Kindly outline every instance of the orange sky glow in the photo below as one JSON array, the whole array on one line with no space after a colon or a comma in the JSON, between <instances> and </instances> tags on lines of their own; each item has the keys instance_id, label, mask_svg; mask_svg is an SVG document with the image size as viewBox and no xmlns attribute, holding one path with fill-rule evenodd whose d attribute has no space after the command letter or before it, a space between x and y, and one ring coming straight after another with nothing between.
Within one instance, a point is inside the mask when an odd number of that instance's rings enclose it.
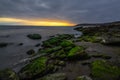
<instances>
[{"instance_id":1,"label":"orange sky glow","mask_svg":"<svg viewBox=\"0 0 120 80\"><path fill-rule=\"evenodd\" d=\"M38 19L34 20L36 19L32 20L23 19L9 18L0 18L0 23L20 23L20 25L27 25L40 26L72 26L75 25L71 22L62 20L57 20L43 19Z\"/></svg>"}]
</instances>

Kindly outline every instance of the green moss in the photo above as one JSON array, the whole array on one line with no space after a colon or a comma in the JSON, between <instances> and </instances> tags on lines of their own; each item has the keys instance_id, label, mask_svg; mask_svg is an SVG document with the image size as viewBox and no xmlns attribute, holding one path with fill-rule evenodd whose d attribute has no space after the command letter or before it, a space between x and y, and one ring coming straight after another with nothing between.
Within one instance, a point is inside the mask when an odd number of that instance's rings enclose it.
<instances>
[{"instance_id":1,"label":"green moss","mask_svg":"<svg viewBox=\"0 0 120 80\"><path fill-rule=\"evenodd\" d=\"M25 78L31 78L38 74L42 74L42 72L46 71L46 66L47 58L45 57L41 57L39 58L38 58L34 60L29 64L27 65L23 68L22 69L20 72L20 76L24 79Z\"/></svg>"},{"instance_id":2,"label":"green moss","mask_svg":"<svg viewBox=\"0 0 120 80\"><path fill-rule=\"evenodd\" d=\"M119 68L116 66L111 65L105 61L103 60L98 60L94 61L91 65L91 73L92 77L96 80L118 80L120 75L120 68Z\"/></svg>"},{"instance_id":3,"label":"green moss","mask_svg":"<svg viewBox=\"0 0 120 80\"><path fill-rule=\"evenodd\" d=\"M80 41L91 42L96 43L97 42L101 42L101 39L98 39L97 36L94 36L84 35L79 38Z\"/></svg>"},{"instance_id":4,"label":"green moss","mask_svg":"<svg viewBox=\"0 0 120 80\"><path fill-rule=\"evenodd\" d=\"M13 70L9 69L5 69L5 70L0 71L0 80L19 80L18 76L16 74Z\"/></svg>"},{"instance_id":5,"label":"green moss","mask_svg":"<svg viewBox=\"0 0 120 80\"><path fill-rule=\"evenodd\" d=\"M59 46L63 40L66 40L74 38L73 37L73 35L65 34L61 34L63 35L58 35L55 37L53 37L45 41L44 41L42 46L45 47L50 47Z\"/></svg>"},{"instance_id":6,"label":"green moss","mask_svg":"<svg viewBox=\"0 0 120 80\"><path fill-rule=\"evenodd\" d=\"M58 51L57 51L52 54L51 55L52 58L58 58L62 59L66 58L67 55L63 49Z\"/></svg>"},{"instance_id":7,"label":"green moss","mask_svg":"<svg viewBox=\"0 0 120 80\"><path fill-rule=\"evenodd\" d=\"M45 47L53 47L59 44L60 41L61 43L60 39L56 38L58 37L55 37L51 38L43 42L42 46Z\"/></svg>"},{"instance_id":8,"label":"green moss","mask_svg":"<svg viewBox=\"0 0 120 80\"><path fill-rule=\"evenodd\" d=\"M30 34L26 36L28 37L28 38L36 40L34 39L41 39L41 35L37 34Z\"/></svg>"},{"instance_id":9,"label":"green moss","mask_svg":"<svg viewBox=\"0 0 120 80\"><path fill-rule=\"evenodd\" d=\"M73 42L70 40L63 40L61 44L59 44L63 47L65 47L74 46Z\"/></svg>"},{"instance_id":10,"label":"green moss","mask_svg":"<svg viewBox=\"0 0 120 80\"><path fill-rule=\"evenodd\" d=\"M84 48L80 46L75 46L77 47L72 48L69 52L67 57L71 57L75 56L79 54L83 54L84 52Z\"/></svg>"}]
</instances>

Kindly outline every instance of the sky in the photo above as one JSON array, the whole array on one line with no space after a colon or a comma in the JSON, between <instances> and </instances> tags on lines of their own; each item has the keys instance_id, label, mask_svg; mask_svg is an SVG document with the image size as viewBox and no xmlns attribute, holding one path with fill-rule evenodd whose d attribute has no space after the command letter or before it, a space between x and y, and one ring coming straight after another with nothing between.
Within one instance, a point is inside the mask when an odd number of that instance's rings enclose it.
<instances>
[{"instance_id":1,"label":"sky","mask_svg":"<svg viewBox=\"0 0 120 80\"><path fill-rule=\"evenodd\" d=\"M54 25L58 24L63 25L69 25L81 23L87 23L104 22L119 21L120 19L120 0L0 0L0 24L30 24L43 25L45 24Z\"/></svg>"}]
</instances>

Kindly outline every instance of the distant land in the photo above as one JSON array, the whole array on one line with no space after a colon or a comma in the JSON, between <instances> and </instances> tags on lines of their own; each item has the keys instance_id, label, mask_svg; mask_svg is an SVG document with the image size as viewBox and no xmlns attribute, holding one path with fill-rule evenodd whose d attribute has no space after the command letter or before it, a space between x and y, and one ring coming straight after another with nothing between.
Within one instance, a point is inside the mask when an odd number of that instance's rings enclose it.
<instances>
[{"instance_id":1,"label":"distant land","mask_svg":"<svg viewBox=\"0 0 120 80\"><path fill-rule=\"evenodd\" d=\"M102 23L88 23L78 24L74 26L105 26L116 25L120 25L120 21L114 21L116 22L112 22Z\"/></svg>"}]
</instances>

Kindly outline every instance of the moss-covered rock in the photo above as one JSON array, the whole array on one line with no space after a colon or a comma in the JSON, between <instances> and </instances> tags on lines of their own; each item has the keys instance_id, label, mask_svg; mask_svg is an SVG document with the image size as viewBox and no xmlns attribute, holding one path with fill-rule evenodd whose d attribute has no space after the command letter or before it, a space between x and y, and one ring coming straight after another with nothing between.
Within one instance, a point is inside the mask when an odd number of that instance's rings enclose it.
<instances>
[{"instance_id":1,"label":"moss-covered rock","mask_svg":"<svg viewBox=\"0 0 120 80\"><path fill-rule=\"evenodd\" d=\"M57 45L61 42L59 38L55 37L49 39L45 41L44 40L42 46L45 47L53 47Z\"/></svg>"},{"instance_id":2,"label":"moss-covered rock","mask_svg":"<svg viewBox=\"0 0 120 80\"><path fill-rule=\"evenodd\" d=\"M91 57L89 56L87 56L89 55L85 53L85 48L81 46L76 46L70 50L67 55L67 58L70 59L87 59Z\"/></svg>"},{"instance_id":3,"label":"moss-covered rock","mask_svg":"<svg viewBox=\"0 0 120 80\"><path fill-rule=\"evenodd\" d=\"M21 79L29 79L33 78L38 75L40 76L46 73L52 66L49 65L49 68L48 65L45 63L47 62L47 58L45 57L41 57L39 58L38 58L34 60L20 70L19 74Z\"/></svg>"},{"instance_id":4,"label":"moss-covered rock","mask_svg":"<svg viewBox=\"0 0 120 80\"><path fill-rule=\"evenodd\" d=\"M116 66L114 66L110 64L106 61L102 60L98 60L94 61L91 65L91 76L92 76L94 80L119 80L120 76L120 68L119 68Z\"/></svg>"},{"instance_id":5,"label":"moss-covered rock","mask_svg":"<svg viewBox=\"0 0 120 80\"><path fill-rule=\"evenodd\" d=\"M19 78L13 70L9 69L5 69L5 70L0 71L0 80L19 80Z\"/></svg>"},{"instance_id":6,"label":"moss-covered rock","mask_svg":"<svg viewBox=\"0 0 120 80\"><path fill-rule=\"evenodd\" d=\"M67 55L63 49L60 50L55 52L51 54L51 58L55 58L62 59L66 58Z\"/></svg>"},{"instance_id":7,"label":"moss-covered rock","mask_svg":"<svg viewBox=\"0 0 120 80\"><path fill-rule=\"evenodd\" d=\"M57 46L59 47L47 48L39 50L38 54L39 53L53 53L57 51L61 50L62 47L61 46Z\"/></svg>"},{"instance_id":8,"label":"moss-covered rock","mask_svg":"<svg viewBox=\"0 0 120 80\"><path fill-rule=\"evenodd\" d=\"M64 48L67 47L71 47L75 46L71 40L63 40L60 45L61 46Z\"/></svg>"},{"instance_id":9,"label":"moss-covered rock","mask_svg":"<svg viewBox=\"0 0 120 80\"><path fill-rule=\"evenodd\" d=\"M39 34L31 34L27 35L27 37L34 40L39 39L41 39L41 35Z\"/></svg>"},{"instance_id":10,"label":"moss-covered rock","mask_svg":"<svg viewBox=\"0 0 120 80\"><path fill-rule=\"evenodd\" d=\"M36 79L39 80L67 80L66 74L64 73L53 73L55 74L51 74L44 77L40 79Z\"/></svg>"},{"instance_id":11,"label":"moss-covered rock","mask_svg":"<svg viewBox=\"0 0 120 80\"><path fill-rule=\"evenodd\" d=\"M59 35L55 36L57 37L53 37L45 41L44 40L42 46L45 47L52 47L60 45L63 40L68 40L73 38L75 36L67 34L66 34L63 34Z\"/></svg>"}]
</instances>

